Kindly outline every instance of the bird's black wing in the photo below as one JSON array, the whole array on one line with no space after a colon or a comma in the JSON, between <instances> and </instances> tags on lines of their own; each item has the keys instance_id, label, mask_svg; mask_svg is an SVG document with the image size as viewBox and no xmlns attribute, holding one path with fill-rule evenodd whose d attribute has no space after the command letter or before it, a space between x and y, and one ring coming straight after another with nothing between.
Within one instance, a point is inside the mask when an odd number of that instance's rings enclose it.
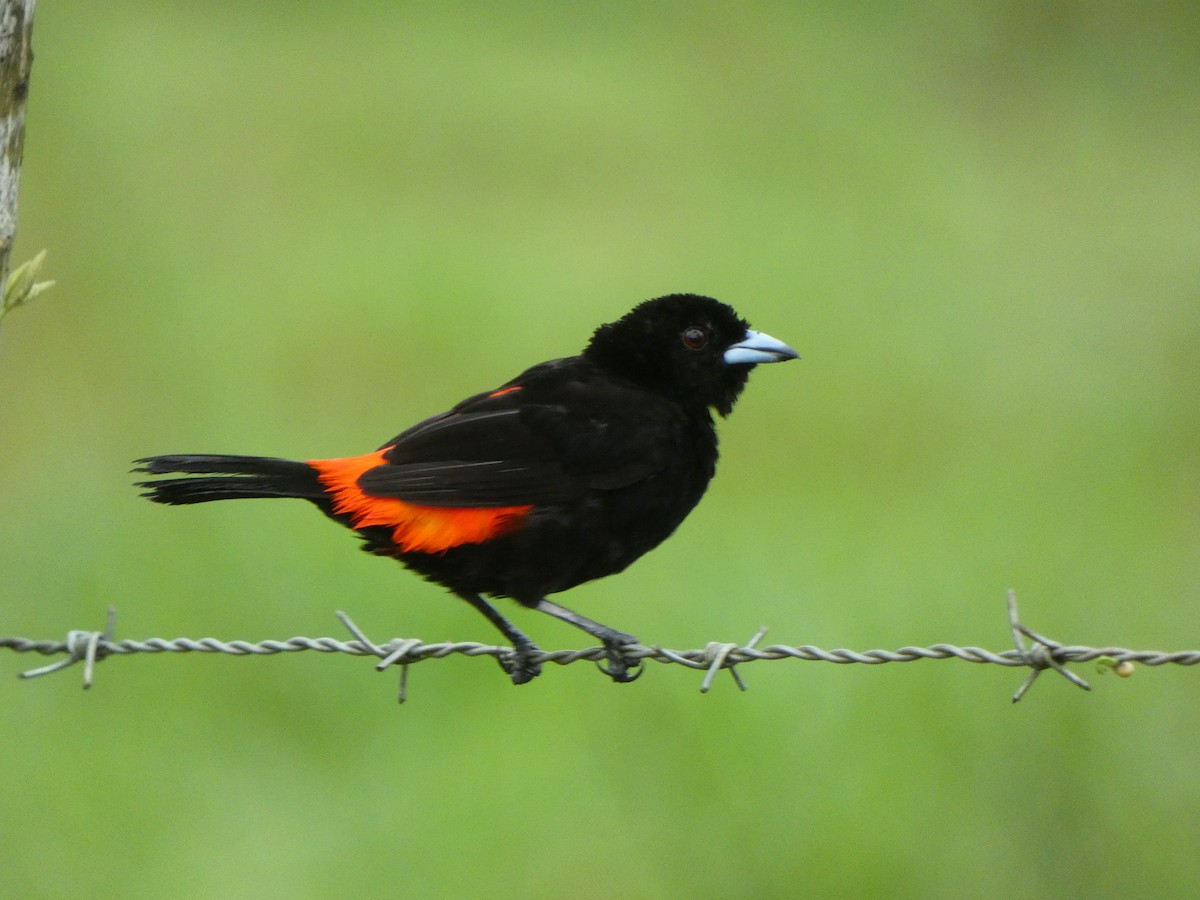
<instances>
[{"instance_id":1,"label":"bird's black wing","mask_svg":"<svg viewBox=\"0 0 1200 900\"><path fill-rule=\"evenodd\" d=\"M442 507L490 507L545 504L570 500L594 491L615 490L647 478L668 465L682 429L683 414L675 405L626 383L614 381L577 358L545 362L495 390L470 397L450 411L418 423L384 446L386 462L363 473L357 484L368 495L399 498L409 502Z\"/></svg>"}]
</instances>

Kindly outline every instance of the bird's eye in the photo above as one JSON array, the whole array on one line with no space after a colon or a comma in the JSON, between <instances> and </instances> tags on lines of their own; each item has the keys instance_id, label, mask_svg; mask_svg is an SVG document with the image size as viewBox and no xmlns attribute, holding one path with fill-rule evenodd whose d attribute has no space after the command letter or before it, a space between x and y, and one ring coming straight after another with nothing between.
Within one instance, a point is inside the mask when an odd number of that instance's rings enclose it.
<instances>
[{"instance_id":1,"label":"bird's eye","mask_svg":"<svg viewBox=\"0 0 1200 900\"><path fill-rule=\"evenodd\" d=\"M682 343L689 349L696 350L703 348L706 344L708 340L708 334L703 328L696 326L692 326L685 329L681 334Z\"/></svg>"}]
</instances>

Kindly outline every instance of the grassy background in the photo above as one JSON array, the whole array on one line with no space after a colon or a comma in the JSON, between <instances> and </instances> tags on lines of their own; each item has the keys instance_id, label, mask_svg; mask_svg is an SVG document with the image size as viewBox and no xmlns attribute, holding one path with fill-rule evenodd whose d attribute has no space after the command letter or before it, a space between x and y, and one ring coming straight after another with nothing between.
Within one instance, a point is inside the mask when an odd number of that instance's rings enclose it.
<instances>
[{"instance_id":1,"label":"grassy background","mask_svg":"<svg viewBox=\"0 0 1200 900\"><path fill-rule=\"evenodd\" d=\"M118 606L120 637L338 635L333 608L348 608L371 635L493 640L480 616L398 567L356 552L354 540L301 504L255 503L169 511L138 500L126 471L135 456L188 450L314 457L363 453L412 422L541 359L576 352L593 329L646 297L682 289L714 294L802 352L802 362L760 370L723 433L722 469L706 500L672 540L622 576L572 590L565 603L666 647L745 639L763 621L775 642L865 649L937 642L1005 646L1004 589L1018 587L1029 624L1069 642L1177 649L1200 647L1200 20L1194 4L1010 3L673 4L43 4L38 13L17 261L46 246L56 289L6 321L0 337L0 633L47 637L102 624L106 604ZM1021 673L949 662L870 668L778 663L747 668L747 695L723 677L706 697L686 669L654 667L635 687L614 686L585 665L556 669L518 691L486 660L457 659L414 669L408 706L394 706L394 680L349 657L137 658L102 664L94 690L81 693L76 672L25 684L11 676L38 661L4 656L0 867L6 896L265 896L324 897L368 890L441 896L761 896L1193 895L1200 884L1197 672L1143 669L1130 681L1096 677L1091 696L1049 676L1015 709L1007 701ZM581 645L574 631L518 611L514 617L547 647Z\"/></svg>"}]
</instances>

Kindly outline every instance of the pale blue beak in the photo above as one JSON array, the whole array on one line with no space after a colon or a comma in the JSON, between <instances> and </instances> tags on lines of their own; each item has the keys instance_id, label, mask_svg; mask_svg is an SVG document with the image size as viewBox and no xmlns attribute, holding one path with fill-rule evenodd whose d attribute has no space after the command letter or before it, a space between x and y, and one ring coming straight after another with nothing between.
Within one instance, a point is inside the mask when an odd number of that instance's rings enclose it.
<instances>
[{"instance_id":1,"label":"pale blue beak","mask_svg":"<svg viewBox=\"0 0 1200 900\"><path fill-rule=\"evenodd\" d=\"M723 356L725 364L758 364L779 362L799 358L799 354L789 346L767 334L747 329L745 339L727 348Z\"/></svg>"}]
</instances>

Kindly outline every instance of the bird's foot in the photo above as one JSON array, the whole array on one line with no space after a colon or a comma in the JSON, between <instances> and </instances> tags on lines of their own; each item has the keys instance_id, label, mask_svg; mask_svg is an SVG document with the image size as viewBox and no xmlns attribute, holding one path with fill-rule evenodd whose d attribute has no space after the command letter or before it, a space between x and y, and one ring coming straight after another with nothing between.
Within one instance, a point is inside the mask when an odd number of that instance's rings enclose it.
<instances>
[{"instance_id":1,"label":"bird's foot","mask_svg":"<svg viewBox=\"0 0 1200 900\"><path fill-rule=\"evenodd\" d=\"M542 598L535 603L527 604L538 610L575 626L602 643L605 653L605 659L597 661L598 668L615 682L628 683L640 677L643 667L641 658L631 658L630 647L639 644L638 638L590 619L546 599Z\"/></svg>"},{"instance_id":2,"label":"bird's foot","mask_svg":"<svg viewBox=\"0 0 1200 900\"><path fill-rule=\"evenodd\" d=\"M507 654L497 657L499 663L502 668L510 677L515 685L526 684L541 673L541 664L534 658L541 653L540 649L530 641L515 641L512 650Z\"/></svg>"},{"instance_id":3,"label":"bird's foot","mask_svg":"<svg viewBox=\"0 0 1200 900\"><path fill-rule=\"evenodd\" d=\"M628 648L639 643L632 635L615 632L614 636L601 640L606 652L604 660L596 662L599 669L617 683L629 683L638 679L644 671L644 660L640 658L631 659L628 653Z\"/></svg>"}]
</instances>

